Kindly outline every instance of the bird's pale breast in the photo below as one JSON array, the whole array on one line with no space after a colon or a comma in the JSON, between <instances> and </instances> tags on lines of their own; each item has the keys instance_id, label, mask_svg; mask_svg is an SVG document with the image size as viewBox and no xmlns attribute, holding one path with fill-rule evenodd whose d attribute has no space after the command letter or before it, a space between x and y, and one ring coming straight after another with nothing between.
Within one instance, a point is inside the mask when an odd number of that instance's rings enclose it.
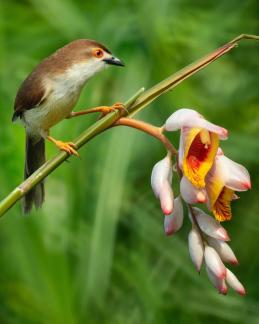
<instances>
[{"instance_id":1,"label":"bird's pale breast","mask_svg":"<svg viewBox=\"0 0 259 324\"><path fill-rule=\"evenodd\" d=\"M26 129L29 133L46 137L50 128L69 115L78 99L81 91L86 81L93 75L100 70L104 68L105 64L104 63L100 64L93 63L87 62L89 63L81 63L75 64L63 74L59 74L45 79L44 83L47 93L46 98L40 106L26 111L24 113L24 120L26 127Z\"/></svg>"}]
</instances>

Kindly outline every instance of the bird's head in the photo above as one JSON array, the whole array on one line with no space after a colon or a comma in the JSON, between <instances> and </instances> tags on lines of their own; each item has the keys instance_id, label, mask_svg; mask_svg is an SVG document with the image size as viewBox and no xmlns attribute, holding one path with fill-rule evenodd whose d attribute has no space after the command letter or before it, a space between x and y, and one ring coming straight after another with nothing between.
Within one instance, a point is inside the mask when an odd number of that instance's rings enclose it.
<instances>
[{"instance_id":1,"label":"bird's head","mask_svg":"<svg viewBox=\"0 0 259 324\"><path fill-rule=\"evenodd\" d=\"M59 63L59 67L64 70L65 69L71 77L80 80L85 81L95 74L100 71L106 67L113 65L118 66L124 66L124 63L120 59L115 56L103 45L93 40L84 39L80 39L72 42L60 49L56 53L56 59Z\"/></svg>"},{"instance_id":2,"label":"bird's head","mask_svg":"<svg viewBox=\"0 0 259 324\"><path fill-rule=\"evenodd\" d=\"M90 46L89 52L89 60L93 60L91 61L95 64L104 64L105 66L110 65L124 66L124 63L118 58L111 53L107 48L100 44L95 44L98 46Z\"/></svg>"}]
</instances>

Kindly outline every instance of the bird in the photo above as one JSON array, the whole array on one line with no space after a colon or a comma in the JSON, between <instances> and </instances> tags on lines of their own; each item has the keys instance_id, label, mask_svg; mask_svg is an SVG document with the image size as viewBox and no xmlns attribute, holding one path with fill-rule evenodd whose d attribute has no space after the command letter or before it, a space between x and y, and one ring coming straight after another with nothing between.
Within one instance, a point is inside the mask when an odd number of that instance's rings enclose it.
<instances>
[{"instance_id":1,"label":"bird","mask_svg":"<svg viewBox=\"0 0 259 324\"><path fill-rule=\"evenodd\" d=\"M124 66L123 62L111 53L106 46L94 40L86 39L79 39L71 42L60 48L53 53L38 64L22 83L17 92L15 99L12 120L14 122L19 120L25 128L26 137L25 154L24 177L26 179L36 171L46 161L45 152L45 140L48 140L56 145L60 150L65 151L69 154L79 156L75 144L71 142L64 142L56 139L50 136L50 128L64 119L94 112L100 112L104 115L116 109L123 109L123 104L117 103L112 106L102 106L77 112L72 111L78 100L81 92L84 86L89 79L109 65ZM44 199L44 183L41 182L25 195L23 201L23 213L29 213L34 205L36 209L42 206Z\"/></svg>"}]
</instances>

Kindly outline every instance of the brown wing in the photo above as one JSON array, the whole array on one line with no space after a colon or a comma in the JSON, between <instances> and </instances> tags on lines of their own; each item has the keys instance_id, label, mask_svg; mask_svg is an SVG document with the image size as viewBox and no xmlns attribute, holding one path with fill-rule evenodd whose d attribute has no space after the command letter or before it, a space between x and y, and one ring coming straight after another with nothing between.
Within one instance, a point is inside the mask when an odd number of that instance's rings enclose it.
<instances>
[{"instance_id":1,"label":"brown wing","mask_svg":"<svg viewBox=\"0 0 259 324\"><path fill-rule=\"evenodd\" d=\"M45 75L49 75L63 73L66 68L70 67L73 63L86 58L91 54L92 56L91 48L94 46L103 48L106 52L111 53L108 49L101 44L96 42L96 41L84 39L79 39L68 44L61 48L41 62L22 84L16 96L14 107L13 121L22 116L24 111L38 107L41 105L51 91L51 88L46 89L42 84Z\"/></svg>"},{"instance_id":2,"label":"brown wing","mask_svg":"<svg viewBox=\"0 0 259 324\"><path fill-rule=\"evenodd\" d=\"M15 112L14 113L12 119L12 121L16 120L18 117L21 118L23 114L24 111L37 107L41 104L42 104L46 97L44 87L42 86L40 78L37 75L36 71L33 71L24 81L18 91L16 97L14 107Z\"/></svg>"}]
</instances>

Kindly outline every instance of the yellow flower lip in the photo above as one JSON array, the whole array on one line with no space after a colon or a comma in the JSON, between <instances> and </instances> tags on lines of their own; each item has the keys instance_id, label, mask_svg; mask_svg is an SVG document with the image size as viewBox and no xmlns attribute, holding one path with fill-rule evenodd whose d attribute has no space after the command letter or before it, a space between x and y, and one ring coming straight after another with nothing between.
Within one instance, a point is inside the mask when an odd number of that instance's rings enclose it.
<instances>
[{"instance_id":1,"label":"yellow flower lip","mask_svg":"<svg viewBox=\"0 0 259 324\"><path fill-rule=\"evenodd\" d=\"M183 147L184 151L182 164L183 172L184 174L193 185L198 188L205 188L205 178L212 166L216 155L219 144L219 138L218 134L209 131L205 129L197 128L188 128L187 130L185 129L183 136Z\"/></svg>"},{"instance_id":2,"label":"yellow flower lip","mask_svg":"<svg viewBox=\"0 0 259 324\"><path fill-rule=\"evenodd\" d=\"M231 205L230 207L231 202L233 199L234 191L226 187L223 187L216 200L212 206L212 211L216 219L221 222L224 221L230 220L232 218Z\"/></svg>"},{"instance_id":3,"label":"yellow flower lip","mask_svg":"<svg viewBox=\"0 0 259 324\"><path fill-rule=\"evenodd\" d=\"M209 199L209 203L210 209L213 213L215 217L218 221L223 221L230 220L232 216L231 209L231 201L238 199L238 197L235 193L235 191L243 191L248 190L251 186L251 182L250 178L249 173L243 166L237 163L226 157L221 149L219 149L213 165L211 169L206 177L206 191Z\"/></svg>"}]
</instances>

